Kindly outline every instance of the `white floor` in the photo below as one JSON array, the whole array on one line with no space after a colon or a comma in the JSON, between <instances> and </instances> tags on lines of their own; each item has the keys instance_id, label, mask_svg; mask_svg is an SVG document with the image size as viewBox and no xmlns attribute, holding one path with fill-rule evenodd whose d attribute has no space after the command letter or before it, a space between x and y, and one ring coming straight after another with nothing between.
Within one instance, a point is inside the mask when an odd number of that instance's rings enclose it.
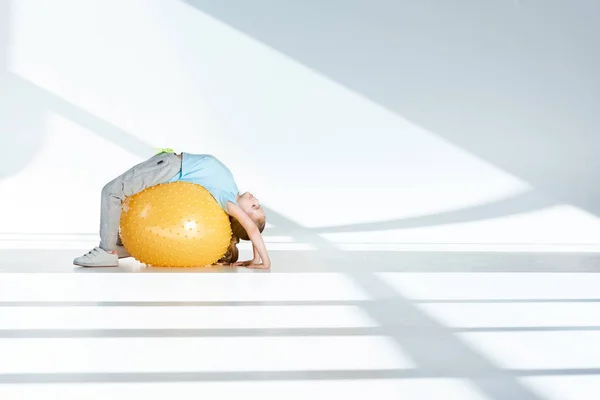
<instances>
[{"instance_id":1,"label":"white floor","mask_svg":"<svg viewBox=\"0 0 600 400\"><path fill-rule=\"evenodd\" d=\"M273 252L274 268L270 271L224 268L184 270L149 269L128 258L119 268L85 269L69 265L79 250L2 249L0 269L0 399L196 399L202 396L211 399L343 399L474 400L594 400L600 397L600 256L596 253L535 253L408 251L367 252L283 250Z\"/></svg>"}]
</instances>

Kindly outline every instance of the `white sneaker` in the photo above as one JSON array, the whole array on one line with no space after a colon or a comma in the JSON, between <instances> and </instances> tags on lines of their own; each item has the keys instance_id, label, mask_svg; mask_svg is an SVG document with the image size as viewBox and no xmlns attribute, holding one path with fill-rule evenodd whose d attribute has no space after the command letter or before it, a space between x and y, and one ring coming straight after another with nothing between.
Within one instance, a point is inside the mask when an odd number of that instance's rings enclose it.
<instances>
[{"instance_id":1,"label":"white sneaker","mask_svg":"<svg viewBox=\"0 0 600 400\"><path fill-rule=\"evenodd\" d=\"M76 265L86 267L115 267L119 265L118 259L118 255L116 254L109 253L99 247L96 247L89 252L82 256L74 259L73 264Z\"/></svg>"}]
</instances>

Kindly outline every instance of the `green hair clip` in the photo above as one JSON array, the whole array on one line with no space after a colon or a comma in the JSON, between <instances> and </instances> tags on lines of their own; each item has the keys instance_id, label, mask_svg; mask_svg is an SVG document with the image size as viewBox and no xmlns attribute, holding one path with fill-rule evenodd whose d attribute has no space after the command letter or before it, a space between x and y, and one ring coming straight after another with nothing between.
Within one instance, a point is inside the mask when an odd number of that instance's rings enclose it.
<instances>
[{"instance_id":1,"label":"green hair clip","mask_svg":"<svg viewBox=\"0 0 600 400\"><path fill-rule=\"evenodd\" d=\"M167 153L174 153L174 149L170 148L153 148L159 152L156 154Z\"/></svg>"}]
</instances>

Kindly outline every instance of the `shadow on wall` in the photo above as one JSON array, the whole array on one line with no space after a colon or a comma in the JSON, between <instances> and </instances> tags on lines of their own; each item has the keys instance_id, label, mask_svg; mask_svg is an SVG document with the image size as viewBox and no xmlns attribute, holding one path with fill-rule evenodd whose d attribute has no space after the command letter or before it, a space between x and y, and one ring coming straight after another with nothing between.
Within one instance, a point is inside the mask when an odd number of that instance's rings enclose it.
<instances>
[{"instance_id":1,"label":"shadow on wall","mask_svg":"<svg viewBox=\"0 0 600 400\"><path fill-rule=\"evenodd\" d=\"M594 16L600 14L600 3L578 0L570 2L493 0L482 2L473 0L441 1L346 0L287 2L272 0L243 1L183 0L199 10L224 22L374 101L531 184L536 190L562 203L570 203L600 216L600 164L598 160L600 115L597 111L600 98L600 53L600 29Z\"/></svg>"},{"instance_id":2,"label":"shadow on wall","mask_svg":"<svg viewBox=\"0 0 600 400\"><path fill-rule=\"evenodd\" d=\"M534 192L528 192L480 205L449 211L415 217L384 221L371 222L347 225L311 228L309 230L316 233L331 233L376 231L445 225L503 217L531 212L557 205L555 201Z\"/></svg>"},{"instance_id":3,"label":"shadow on wall","mask_svg":"<svg viewBox=\"0 0 600 400\"><path fill-rule=\"evenodd\" d=\"M10 16L9 9L10 2L4 0L0 5L0 147L3 151L3 157L0 157L0 179L16 174L26 166L43 145L43 137L41 121L42 111L28 101L27 96L14 88L13 76L9 73L8 66L9 38L10 29L9 20Z\"/></svg>"},{"instance_id":4,"label":"shadow on wall","mask_svg":"<svg viewBox=\"0 0 600 400\"><path fill-rule=\"evenodd\" d=\"M44 112L49 111L57 113L109 140L136 155L145 156L152 150L152 146L127 132L104 120L98 118L77 106L30 82L11 73L9 67L10 17L10 1L1 1L0 6L0 89L0 147L3 151L3 157L0 157L0 179L17 174L29 164L44 145Z\"/></svg>"},{"instance_id":5,"label":"shadow on wall","mask_svg":"<svg viewBox=\"0 0 600 400\"><path fill-rule=\"evenodd\" d=\"M564 77L554 64L539 76L526 74L539 66L533 56L524 61L517 57L509 58L506 53L517 53L535 45L531 38L512 49L493 27L487 28L482 8L478 24L486 28L478 37L472 35L473 27L464 21L461 30L458 21L444 3L432 10L421 4L388 4L371 7L353 0L341 2L335 0L316 6L315 2L282 5L274 1L259 0L250 7L239 1L236 8L246 13L234 12L213 2L194 0L192 4L226 21L379 102L535 185L547 194L530 193L481 206L415 218L308 230L315 232L352 232L428 226L486 219L526 212L552 205L558 200L578 205L599 214L598 189L589 183L600 173L593 163L592 152L598 144L591 131L593 113L583 111L591 106L584 87L565 85ZM16 174L32 160L44 143L43 114L46 109L58 113L136 155L145 156L153 147L135 136L28 81L11 74L8 67L10 1L0 3L0 77L3 90L0 94L0 142L7 155L0 159L0 179ZM545 102L543 92L534 88L554 72L565 89L562 97ZM565 123L571 116L576 123L576 131L568 132ZM572 103L577 99L581 100L581 115L576 115ZM535 118L544 110L552 111L547 120ZM579 75L580 79L593 83L584 69ZM572 57L572 68L583 68L576 57ZM545 128L552 122L564 121L549 130ZM292 229L279 224L276 232ZM520 13L505 5L505 12ZM271 209L269 213L277 220L277 213ZM488 41L494 45L478 47Z\"/></svg>"}]
</instances>

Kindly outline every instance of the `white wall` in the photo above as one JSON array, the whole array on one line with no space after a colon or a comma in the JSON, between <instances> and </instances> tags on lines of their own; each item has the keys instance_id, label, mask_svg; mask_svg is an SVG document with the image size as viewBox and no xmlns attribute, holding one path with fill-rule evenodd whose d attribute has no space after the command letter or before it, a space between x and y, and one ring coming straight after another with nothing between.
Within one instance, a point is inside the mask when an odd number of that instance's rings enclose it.
<instances>
[{"instance_id":1,"label":"white wall","mask_svg":"<svg viewBox=\"0 0 600 400\"><path fill-rule=\"evenodd\" d=\"M153 153L152 147L173 147L179 151L215 154L230 166L242 190L252 190L271 211L274 235L287 235L294 229L309 228L338 243L491 243L596 244L600 242L599 199L597 154L599 117L592 104L600 105L600 60L588 45L599 44L599 29L588 16L592 2L490 1L483 7L472 1L444 2L377 1L237 2L158 0L11 0L0 7L0 42L8 43L0 97L0 142L4 151L0 184L0 240L17 233L36 234L93 233L97 231L100 189L106 181Z\"/></svg>"}]
</instances>

